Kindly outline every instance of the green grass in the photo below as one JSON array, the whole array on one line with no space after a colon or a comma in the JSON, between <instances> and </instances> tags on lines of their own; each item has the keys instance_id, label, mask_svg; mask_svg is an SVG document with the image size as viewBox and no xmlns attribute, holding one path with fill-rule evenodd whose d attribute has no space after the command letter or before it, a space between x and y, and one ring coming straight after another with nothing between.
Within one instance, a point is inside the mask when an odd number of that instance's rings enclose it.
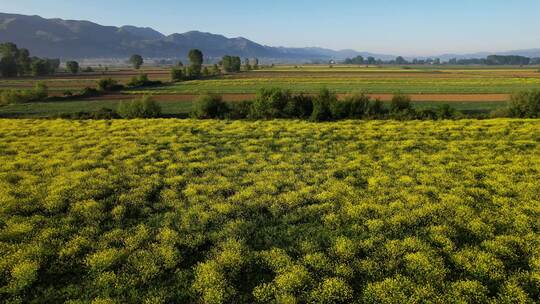
<instances>
[{"instance_id":1,"label":"green grass","mask_svg":"<svg viewBox=\"0 0 540 304\"><path fill-rule=\"evenodd\" d=\"M507 106L507 104L503 102L488 102L490 101L484 102L439 102L433 101L435 102L413 102L414 106L419 109L426 109L430 108L433 109L445 104L449 104L453 108L460 111L489 112L493 110L503 108Z\"/></svg>"},{"instance_id":2,"label":"green grass","mask_svg":"<svg viewBox=\"0 0 540 304\"><path fill-rule=\"evenodd\" d=\"M277 66L273 68L246 73L227 75L214 79L190 81L140 90L128 90L123 93L130 94L201 94L209 92L220 94L254 94L262 88L278 87L300 92L314 93L324 87L339 93L349 93L357 91L388 94L399 92L410 94L506 94L518 91L540 88L540 75L535 68L504 67L494 67L432 66L404 68L399 66L371 67L359 66L336 66L332 68L322 65L309 65L307 66ZM75 101L71 102L55 102L23 104L0 107L0 117L49 117L78 112L92 112L104 107L114 109L118 106L118 101ZM487 98L482 102L450 102L453 107L461 111L487 112L504 106L503 102L496 102ZM51 83L49 90L56 93L82 85L91 85L96 80L91 78L82 78L66 79L53 78L45 80ZM165 115L183 115L191 110L191 102L179 101L160 102ZM21 87L39 79L0 79L0 88ZM418 108L436 107L444 102L418 102Z\"/></svg>"},{"instance_id":3,"label":"green grass","mask_svg":"<svg viewBox=\"0 0 540 304\"><path fill-rule=\"evenodd\" d=\"M346 76L334 77L330 76L308 77L301 75L297 77L289 75L285 77L273 77L269 75L268 77L238 78L233 77L221 79L188 81L168 86L132 91L130 93L175 94L196 94L208 92L236 94L255 93L262 88L277 87L288 89L294 92L315 92L324 87L339 93L348 93L352 91L364 91L370 93L388 93L401 92L411 94L484 94L495 93L506 94L518 91L540 88L540 78L518 78L487 76L467 76L459 77L455 75L451 77L435 77L431 75L424 77L388 77L382 76L378 77L360 76L344 77Z\"/></svg>"},{"instance_id":4,"label":"green grass","mask_svg":"<svg viewBox=\"0 0 540 304\"><path fill-rule=\"evenodd\" d=\"M0 107L0 118L4 118L8 117L15 118L45 118L56 117L62 114L71 114L79 112L93 112L103 108L116 109L121 101L114 100L116 101L79 101L57 102L46 102L19 104L11 105ZM184 101L180 102L158 102L162 108L163 116L183 116L191 110L192 104L193 103Z\"/></svg>"},{"instance_id":5,"label":"green grass","mask_svg":"<svg viewBox=\"0 0 540 304\"><path fill-rule=\"evenodd\" d=\"M103 100L105 101L78 101L56 102L46 102L17 104L4 106L0 106L0 118L44 118L57 117L63 114L73 114L79 112L93 112L103 108L116 109L120 101L115 100L111 101ZM451 106L457 110L466 112L487 113L491 111L505 106L505 103L497 102L451 102ZM164 116L176 116L182 117L187 115L192 109L192 102L186 101L159 101ZM436 108L447 102L437 102L420 102L412 103L419 109Z\"/></svg>"},{"instance_id":6,"label":"green grass","mask_svg":"<svg viewBox=\"0 0 540 304\"><path fill-rule=\"evenodd\" d=\"M540 75L537 71L537 67L530 68L510 67L462 66L385 66L381 67L349 66L340 65L330 68L326 65L308 65L304 66L277 66L273 68L224 76L216 79L191 81L150 89L130 91L134 93L172 94L195 94L207 92L220 93L256 93L260 88L277 87L289 89L296 92L315 92L324 86L341 94L353 91L364 91L372 93L393 93L399 91L411 94L464 94L511 93L522 90L540 88ZM106 76L96 75L72 78L44 78L6 79L0 80L0 89L27 87L37 81L44 81L49 84L50 91L57 93L68 90L75 91L86 86L93 87L98 79ZM123 82L131 75L107 75ZM168 69L162 69L159 77L163 77L163 73L168 73Z\"/></svg>"}]
</instances>

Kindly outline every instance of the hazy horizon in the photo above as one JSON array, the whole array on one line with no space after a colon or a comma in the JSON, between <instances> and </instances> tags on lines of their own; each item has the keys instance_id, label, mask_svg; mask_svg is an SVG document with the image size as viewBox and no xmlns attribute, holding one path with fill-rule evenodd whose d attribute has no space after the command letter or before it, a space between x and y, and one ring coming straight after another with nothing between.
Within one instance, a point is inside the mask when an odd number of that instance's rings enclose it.
<instances>
[{"instance_id":1,"label":"hazy horizon","mask_svg":"<svg viewBox=\"0 0 540 304\"><path fill-rule=\"evenodd\" d=\"M540 34L535 31L540 25L536 12L540 10L540 2L525 0L510 5L505 1L474 1L461 0L436 4L426 0L397 1L385 0L374 3L362 1L296 1L292 3L282 0L271 3L255 3L233 0L226 3L214 0L197 3L180 3L170 0L134 4L130 1L120 0L113 3L101 0L90 3L80 0L60 0L51 5L35 0L21 0L17 2L4 3L0 7L0 11L14 14L37 15L46 18L56 18L91 21L102 25L150 27L166 35L194 30L224 35L228 37L243 37L265 45L291 47L322 47L336 50L349 49L364 52L409 56L432 56L446 54L463 54L481 52L499 52L540 47Z\"/></svg>"}]
</instances>

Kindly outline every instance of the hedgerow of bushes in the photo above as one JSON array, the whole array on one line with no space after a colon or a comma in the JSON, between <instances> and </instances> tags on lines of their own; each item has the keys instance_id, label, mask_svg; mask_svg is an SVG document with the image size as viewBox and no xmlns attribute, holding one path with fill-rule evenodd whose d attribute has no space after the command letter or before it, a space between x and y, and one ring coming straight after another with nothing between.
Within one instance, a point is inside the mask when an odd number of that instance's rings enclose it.
<instances>
[{"instance_id":1,"label":"hedgerow of bushes","mask_svg":"<svg viewBox=\"0 0 540 304\"><path fill-rule=\"evenodd\" d=\"M211 118L224 119L271 119L282 118L309 119L313 121L333 121L347 119L371 119L426 120L465 118L465 114L461 113L447 104L441 105L435 109L415 109L410 96L399 93L395 94L388 105L363 93L355 93L347 96L342 100L338 100L336 94L326 89L322 89L317 95L294 94L287 90L277 88L263 89L259 91L254 100L241 102L225 102L220 95L203 95L195 101L192 117L203 119ZM540 118L540 90L519 92L513 95L507 107L493 112L492 117Z\"/></svg>"},{"instance_id":2,"label":"hedgerow of bushes","mask_svg":"<svg viewBox=\"0 0 540 304\"><path fill-rule=\"evenodd\" d=\"M144 97L130 101L126 102L121 102L117 108L117 112L120 117L129 119L136 118L157 118L161 116L162 112L160 105L149 96L144 96Z\"/></svg>"},{"instance_id":3,"label":"hedgerow of bushes","mask_svg":"<svg viewBox=\"0 0 540 304\"><path fill-rule=\"evenodd\" d=\"M338 100L336 94L324 88L315 96L304 94L293 94L289 91L276 88L260 90L253 101L249 101L229 103L224 101L220 95L203 95L195 101L192 116L201 119L213 118L226 119L271 119L280 118L309 119L313 121L331 121L347 119L384 119L388 118L399 119L448 119L458 117L457 112L448 105L441 106L436 110L427 109L419 111L415 109L409 96L397 93L392 99L388 107L378 99L373 99L365 93L358 93L347 96L342 100Z\"/></svg>"},{"instance_id":4,"label":"hedgerow of bushes","mask_svg":"<svg viewBox=\"0 0 540 304\"><path fill-rule=\"evenodd\" d=\"M38 82L33 89L19 90L8 90L0 91L0 105L14 104L31 102L45 99L48 95L48 88L46 84L42 82Z\"/></svg>"}]
</instances>

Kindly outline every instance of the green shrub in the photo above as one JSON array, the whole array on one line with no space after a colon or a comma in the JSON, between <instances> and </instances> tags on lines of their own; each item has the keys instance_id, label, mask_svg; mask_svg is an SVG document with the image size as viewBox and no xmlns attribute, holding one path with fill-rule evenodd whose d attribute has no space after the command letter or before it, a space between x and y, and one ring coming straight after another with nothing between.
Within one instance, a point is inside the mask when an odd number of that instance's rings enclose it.
<instances>
[{"instance_id":1,"label":"green shrub","mask_svg":"<svg viewBox=\"0 0 540 304\"><path fill-rule=\"evenodd\" d=\"M400 93L396 93L393 97L390 104L390 112L393 113L407 112L411 110L412 110L412 105L410 96Z\"/></svg>"},{"instance_id":2,"label":"green shrub","mask_svg":"<svg viewBox=\"0 0 540 304\"><path fill-rule=\"evenodd\" d=\"M123 86L120 84L115 80L111 78L103 78L98 81L97 86L98 90L103 92L107 92L118 91L123 89Z\"/></svg>"},{"instance_id":3,"label":"green shrub","mask_svg":"<svg viewBox=\"0 0 540 304\"><path fill-rule=\"evenodd\" d=\"M418 111L417 112L417 118L425 120L435 120L438 118L438 114L435 110L431 109L423 109Z\"/></svg>"},{"instance_id":4,"label":"green shrub","mask_svg":"<svg viewBox=\"0 0 540 304\"><path fill-rule=\"evenodd\" d=\"M5 90L1 92L0 99L0 104L4 105L22 103L26 102L28 99L27 95L29 95L27 90Z\"/></svg>"},{"instance_id":5,"label":"green shrub","mask_svg":"<svg viewBox=\"0 0 540 304\"><path fill-rule=\"evenodd\" d=\"M400 93L396 93L391 100L389 110L391 118L402 120L415 119L417 118L416 112L412 104L410 96Z\"/></svg>"},{"instance_id":6,"label":"green shrub","mask_svg":"<svg viewBox=\"0 0 540 304\"><path fill-rule=\"evenodd\" d=\"M369 115L371 100L367 94L363 93L355 93L348 96L342 101L333 103L331 106L332 115L333 119L360 119L365 117Z\"/></svg>"},{"instance_id":7,"label":"green shrub","mask_svg":"<svg viewBox=\"0 0 540 304\"><path fill-rule=\"evenodd\" d=\"M251 110L253 102L251 101L241 101L239 102L233 102L227 103L227 113L225 117L228 119L245 119L249 117Z\"/></svg>"},{"instance_id":8,"label":"green shrub","mask_svg":"<svg viewBox=\"0 0 540 304\"><path fill-rule=\"evenodd\" d=\"M96 89L92 88L86 87L79 93L79 96L86 98L89 97L96 97L100 95L100 91Z\"/></svg>"},{"instance_id":9,"label":"green shrub","mask_svg":"<svg viewBox=\"0 0 540 304\"><path fill-rule=\"evenodd\" d=\"M349 117L350 112L351 108L350 109L351 104L348 100L340 101L335 100L337 101L329 103L329 106L331 114L332 119L337 120L345 119Z\"/></svg>"},{"instance_id":10,"label":"green shrub","mask_svg":"<svg viewBox=\"0 0 540 304\"><path fill-rule=\"evenodd\" d=\"M209 77L211 75L210 73L210 69L209 71L208 67L204 66L206 67L203 67L202 71L202 75L205 77Z\"/></svg>"},{"instance_id":11,"label":"green shrub","mask_svg":"<svg viewBox=\"0 0 540 304\"><path fill-rule=\"evenodd\" d=\"M444 104L440 106L439 106L437 110L437 117L440 119L451 119L455 117L456 115L456 110L453 108L448 104Z\"/></svg>"},{"instance_id":12,"label":"green shrub","mask_svg":"<svg viewBox=\"0 0 540 304\"><path fill-rule=\"evenodd\" d=\"M30 90L5 90L0 93L0 104L4 105L11 104L24 103L38 101L45 99L48 95L48 88L46 84L42 82L38 82L35 86L35 88Z\"/></svg>"},{"instance_id":13,"label":"green shrub","mask_svg":"<svg viewBox=\"0 0 540 304\"><path fill-rule=\"evenodd\" d=\"M540 117L540 90L532 90L530 91L525 91L514 94L511 98L508 110L508 114L512 117L527 118L536 118Z\"/></svg>"},{"instance_id":14,"label":"green shrub","mask_svg":"<svg viewBox=\"0 0 540 304\"><path fill-rule=\"evenodd\" d=\"M138 76L133 76L131 80L127 85L129 87L135 88L140 87L144 87L151 86L160 85L163 83L160 81L150 81L147 74L141 74Z\"/></svg>"},{"instance_id":15,"label":"green shrub","mask_svg":"<svg viewBox=\"0 0 540 304\"><path fill-rule=\"evenodd\" d=\"M302 119L309 118L313 110L313 97L304 94L296 95L289 99L283 110L284 117L291 118L298 118Z\"/></svg>"},{"instance_id":16,"label":"green shrub","mask_svg":"<svg viewBox=\"0 0 540 304\"><path fill-rule=\"evenodd\" d=\"M510 117L510 108L508 107L504 107L506 108L500 108L492 110L489 114L489 117L492 118L497 118Z\"/></svg>"},{"instance_id":17,"label":"green shrub","mask_svg":"<svg viewBox=\"0 0 540 304\"><path fill-rule=\"evenodd\" d=\"M268 89L264 88L258 91L256 98L253 103L252 108L251 117L257 119L266 119L279 118L284 117L284 110L287 104L291 99L291 95L290 91L277 88L272 88Z\"/></svg>"},{"instance_id":18,"label":"green shrub","mask_svg":"<svg viewBox=\"0 0 540 304\"><path fill-rule=\"evenodd\" d=\"M184 70L181 68L173 68L171 71L171 80L174 82L178 82L184 80Z\"/></svg>"},{"instance_id":19,"label":"green shrub","mask_svg":"<svg viewBox=\"0 0 540 304\"><path fill-rule=\"evenodd\" d=\"M369 110L371 102L370 98L367 94L363 93L356 93L345 98L344 102L349 103L349 110L348 117L350 118L359 119L364 117L368 115Z\"/></svg>"},{"instance_id":20,"label":"green shrub","mask_svg":"<svg viewBox=\"0 0 540 304\"><path fill-rule=\"evenodd\" d=\"M192 114L193 118L206 119L224 118L228 111L228 107L227 103L225 103L220 95L210 94L200 96L195 102L194 107Z\"/></svg>"},{"instance_id":21,"label":"green shrub","mask_svg":"<svg viewBox=\"0 0 540 304\"><path fill-rule=\"evenodd\" d=\"M33 95L34 100L40 100L44 99L48 97L48 89L47 85L43 82L38 82L35 86L35 87L33 91Z\"/></svg>"},{"instance_id":22,"label":"green shrub","mask_svg":"<svg viewBox=\"0 0 540 304\"><path fill-rule=\"evenodd\" d=\"M313 111L311 115L311 120L316 121L327 121L332 120L332 113L331 109L333 104L337 103L337 96L333 93L328 90L329 89L323 88L319 93L314 100L313 105Z\"/></svg>"},{"instance_id":23,"label":"green shrub","mask_svg":"<svg viewBox=\"0 0 540 304\"><path fill-rule=\"evenodd\" d=\"M92 113L92 118L95 119L111 119L118 118L120 117L116 111L112 109L103 107L96 111Z\"/></svg>"},{"instance_id":24,"label":"green shrub","mask_svg":"<svg viewBox=\"0 0 540 304\"><path fill-rule=\"evenodd\" d=\"M368 107L366 114L368 117L375 118L377 117L382 118L387 113L387 109L384 106L383 102L379 99L374 99L376 100L371 101Z\"/></svg>"},{"instance_id":25,"label":"green shrub","mask_svg":"<svg viewBox=\"0 0 540 304\"><path fill-rule=\"evenodd\" d=\"M188 66L185 71L185 78L189 80L197 79L200 78L201 74L202 66L197 64L195 65L192 64Z\"/></svg>"},{"instance_id":26,"label":"green shrub","mask_svg":"<svg viewBox=\"0 0 540 304\"><path fill-rule=\"evenodd\" d=\"M123 118L129 118L127 119L136 118L156 118L161 116L161 108L158 103L148 96L145 96L140 99L136 99L129 102L121 102L118 107L117 111L119 115Z\"/></svg>"}]
</instances>

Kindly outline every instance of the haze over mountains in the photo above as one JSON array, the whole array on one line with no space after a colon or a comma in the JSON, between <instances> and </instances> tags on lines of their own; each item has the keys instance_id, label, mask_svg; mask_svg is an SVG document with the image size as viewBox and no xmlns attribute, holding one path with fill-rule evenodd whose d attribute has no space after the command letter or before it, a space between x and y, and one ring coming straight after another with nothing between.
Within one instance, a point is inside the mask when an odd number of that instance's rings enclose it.
<instances>
[{"instance_id":1,"label":"haze over mountains","mask_svg":"<svg viewBox=\"0 0 540 304\"><path fill-rule=\"evenodd\" d=\"M148 58L184 58L190 49L195 48L201 49L207 58L219 58L226 54L244 57L257 57L265 61L287 62L325 61L332 59L339 60L360 55L365 57L372 56L378 59L389 60L400 54L393 55L377 54L352 50L343 50L337 51L329 49L312 47L300 48L273 47L260 44L241 37L235 38L228 38L221 35L192 31L181 34L174 34L167 36L151 28L144 28L132 26L104 26L88 21L81 21L57 19L47 19L37 16L0 13L0 42L14 42L20 47L29 49L32 55L44 57L67 59L112 58L126 58L136 53ZM520 55L530 57L540 57L540 49L531 49L497 53L501 55ZM456 54L433 56L446 60L453 58L475 58L484 57L492 53L481 53L460 55Z\"/></svg>"}]
</instances>

